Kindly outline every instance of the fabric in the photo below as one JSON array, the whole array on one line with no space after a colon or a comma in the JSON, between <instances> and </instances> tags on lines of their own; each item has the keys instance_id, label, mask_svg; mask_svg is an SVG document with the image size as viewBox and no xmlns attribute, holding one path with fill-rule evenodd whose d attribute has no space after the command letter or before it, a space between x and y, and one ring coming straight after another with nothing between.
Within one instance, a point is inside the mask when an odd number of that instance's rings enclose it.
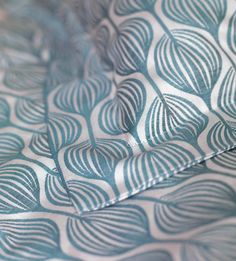
<instances>
[{"instance_id":1,"label":"fabric","mask_svg":"<svg viewBox=\"0 0 236 261\"><path fill-rule=\"evenodd\" d=\"M0 67L1 71L0 100L0 260L164 260L236 260L236 227L235 213L236 155L236 44L236 0L80 0L5 0L0 0Z\"/></svg>"}]
</instances>

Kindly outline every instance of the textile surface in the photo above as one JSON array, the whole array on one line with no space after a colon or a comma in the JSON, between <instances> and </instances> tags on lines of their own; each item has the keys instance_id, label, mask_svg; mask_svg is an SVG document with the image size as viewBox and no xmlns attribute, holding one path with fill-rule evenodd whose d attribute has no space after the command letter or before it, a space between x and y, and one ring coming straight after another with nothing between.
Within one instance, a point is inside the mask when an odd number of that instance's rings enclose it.
<instances>
[{"instance_id":1,"label":"textile surface","mask_svg":"<svg viewBox=\"0 0 236 261\"><path fill-rule=\"evenodd\" d=\"M236 193L235 189L236 181L235 147L236 140L236 0L77 0L58 1L54 0L0 0L0 256L0 260L175 260L236 260L236 226L235 211Z\"/></svg>"}]
</instances>

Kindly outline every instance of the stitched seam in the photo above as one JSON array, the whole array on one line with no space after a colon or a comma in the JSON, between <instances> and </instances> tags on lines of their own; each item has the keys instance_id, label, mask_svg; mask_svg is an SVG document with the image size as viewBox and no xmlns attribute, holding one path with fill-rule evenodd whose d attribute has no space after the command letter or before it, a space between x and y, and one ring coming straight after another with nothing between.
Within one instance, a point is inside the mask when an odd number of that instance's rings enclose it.
<instances>
[{"instance_id":1,"label":"stitched seam","mask_svg":"<svg viewBox=\"0 0 236 261\"><path fill-rule=\"evenodd\" d=\"M61 178L62 184L67 194L67 195L72 207L74 208L75 212L75 213L79 214L76 209L73 203L70 195L70 191L68 187L67 186L66 181L62 172L59 162L57 158L58 156L51 141L52 141L52 139L48 126L49 121L48 120L48 112L49 114L48 105L47 94L47 90L48 89L44 88L43 93L43 98L45 109L45 115L46 133L47 135L49 148L52 155L52 158L56 167L58 171L58 176Z\"/></svg>"},{"instance_id":2,"label":"stitched seam","mask_svg":"<svg viewBox=\"0 0 236 261\"><path fill-rule=\"evenodd\" d=\"M81 214L85 212L92 211L104 208L108 206L113 205L116 203L129 198L129 197L138 193L138 192L142 192L154 185L162 181L167 178L171 177L178 173L178 172L183 171L188 168L196 165L215 156L223 153L234 148L236 148L236 145L232 145L227 147L222 150L207 154L206 155L205 157L199 157L190 163L186 164L183 166L178 165L180 166L171 169L167 172L162 174L157 177L153 178L151 178L134 188L131 192L126 192L122 194L119 198L114 198L104 202L104 203L98 205L94 208L92 208L82 209L84 210L77 213Z\"/></svg>"}]
</instances>

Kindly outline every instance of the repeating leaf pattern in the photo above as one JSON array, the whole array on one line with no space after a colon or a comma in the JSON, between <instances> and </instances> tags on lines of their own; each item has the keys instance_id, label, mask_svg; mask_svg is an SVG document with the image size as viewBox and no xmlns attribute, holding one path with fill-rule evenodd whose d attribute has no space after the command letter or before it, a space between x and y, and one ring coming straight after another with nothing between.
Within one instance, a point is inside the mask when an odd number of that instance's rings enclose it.
<instances>
[{"instance_id":1,"label":"repeating leaf pattern","mask_svg":"<svg viewBox=\"0 0 236 261\"><path fill-rule=\"evenodd\" d=\"M116 94L113 100L107 101L103 106L100 113L100 120L101 128L106 132L112 135L117 135L115 134L130 132L132 133L137 126L139 120L142 114L146 101L145 97L146 95L144 87L141 81L133 79L131 80L126 80L120 83L117 89Z\"/></svg>"},{"instance_id":2,"label":"repeating leaf pattern","mask_svg":"<svg viewBox=\"0 0 236 261\"><path fill-rule=\"evenodd\" d=\"M155 183L156 172L160 173L156 181L158 181L158 178L162 178L168 175L173 175L173 170L178 169L182 166L188 165L194 158L190 151L184 149L176 144L170 143L157 147L157 149L153 150L131 157L125 161L124 165L124 169L127 174L126 177L125 184L129 192L132 193L132 189L136 189L145 188L149 186L149 182ZM142 175L146 172L145 176Z\"/></svg>"},{"instance_id":3,"label":"repeating leaf pattern","mask_svg":"<svg viewBox=\"0 0 236 261\"><path fill-rule=\"evenodd\" d=\"M219 107L224 112L230 116L235 119L236 117L236 106L235 102L236 96L236 71L231 67L225 76L225 77L223 80L219 95L218 103Z\"/></svg>"},{"instance_id":4,"label":"repeating leaf pattern","mask_svg":"<svg viewBox=\"0 0 236 261\"><path fill-rule=\"evenodd\" d=\"M209 147L213 148L214 149L221 149L227 146L229 148L235 144L235 140L236 136L235 134L235 130L233 130L227 125L222 124L222 122L218 122L211 128L208 134L207 140Z\"/></svg>"},{"instance_id":5,"label":"repeating leaf pattern","mask_svg":"<svg viewBox=\"0 0 236 261\"><path fill-rule=\"evenodd\" d=\"M48 135L43 128L42 133L34 133L30 142L29 148L36 154L40 156L47 157L47 158L51 158L52 156L52 154L49 146Z\"/></svg>"},{"instance_id":6,"label":"repeating leaf pattern","mask_svg":"<svg viewBox=\"0 0 236 261\"><path fill-rule=\"evenodd\" d=\"M161 260L235 260L235 167L236 116L235 95L235 0L110 0L62 1L12 0L0 2L0 217L0 259L13 261L38 260Z\"/></svg>"},{"instance_id":7,"label":"repeating leaf pattern","mask_svg":"<svg viewBox=\"0 0 236 261\"><path fill-rule=\"evenodd\" d=\"M76 208L78 212L82 212L85 209L89 210L95 208L99 205L101 205L109 201L109 197L107 193L101 188L92 183L74 180L70 180L67 184L70 192L71 200L73 204Z\"/></svg>"},{"instance_id":8,"label":"repeating leaf pattern","mask_svg":"<svg viewBox=\"0 0 236 261\"><path fill-rule=\"evenodd\" d=\"M71 203L66 190L63 185L62 181L59 175L57 174L58 175L47 174L46 180L45 183L45 192L48 199L51 203L57 206L71 206Z\"/></svg>"},{"instance_id":9,"label":"repeating leaf pattern","mask_svg":"<svg viewBox=\"0 0 236 261\"><path fill-rule=\"evenodd\" d=\"M214 86L218 79L221 71L222 63L222 59L218 51L213 44L200 34L189 30L173 30L170 38L166 35L164 35L157 45L155 51L156 71L163 79L175 87L186 92L193 93L193 94L208 98L209 93Z\"/></svg>"},{"instance_id":10,"label":"repeating leaf pattern","mask_svg":"<svg viewBox=\"0 0 236 261\"><path fill-rule=\"evenodd\" d=\"M127 148L125 143L117 140L98 140L95 148L93 148L90 142L86 141L78 145L71 147L66 151L65 156L65 161L67 165L68 163L68 168L78 174L86 176L90 178L102 178L107 175L112 175L112 171L114 170L115 165L119 160L119 158L124 158L130 154L130 150ZM87 162L87 153L90 153L92 161L91 163ZM103 162L104 165L99 164L99 161ZM85 155L85 159L83 159L83 155ZM104 157L106 160L104 161Z\"/></svg>"},{"instance_id":11,"label":"repeating leaf pattern","mask_svg":"<svg viewBox=\"0 0 236 261\"><path fill-rule=\"evenodd\" d=\"M157 97L154 100L147 115L146 124L146 134L148 138L151 145L154 146L163 142L173 139L191 140L191 142L198 137L205 128L206 128L208 121L207 117L199 111L197 107L196 107L187 100L183 98L171 95L164 94L165 101L164 102Z\"/></svg>"},{"instance_id":12,"label":"repeating leaf pattern","mask_svg":"<svg viewBox=\"0 0 236 261\"><path fill-rule=\"evenodd\" d=\"M8 104L5 99L1 98L0 99L0 128L2 128L8 125L9 124L10 112L10 108Z\"/></svg>"},{"instance_id":13,"label":"repeating leaf pattern","mask_svg":"<svg viewBox=\"0 0 236 261\"><path fill-rule=\"evenodd\" d=\"M62 86L55 97L55 103L57 107L65 111L75 113L81 114L85 116L91 113L92 109L103 99L108 95L110 91L110 87L111 83L105 76L100 75L92 79L81 81L75 81L68 84L68 86Z\"/></svg>"},{"instance_id":14,"label":"repeating leaf pattern","mask_svg":"<svg viewBox=\"0 0 236 261\"><path fill-rule=\"evenodd\" d=\"M79 122L72 117L65 116L64 114L57 114L55 113L49 116L49 132L51 135L52 142L54 150L58 151L60 149L67 145L72 144L77 140L80 135L81 131L81 126Z\"/></svg>"},{"instance_id":15,"label":"repeating leaf pattern","mask_svg":"<svg viewBox=\"0 0 236 261\"><path fill-rule=\"evenodd\" d=\"M192 239L195 243L191 244L185 243L183 247L181 252L183 260L187 260L192 257L194 260L199 260L199 258L207 260L212 259L216 259L220 260L222 259L227 260L231 260L235 259L235 253L234 249L235 239L235 224L226 224L224 225L219 225L215 227L207 229L207 230L199 233L195 235Z\"/></svg>"},{"instance_id":16,"label":"repeating leaf pattern","mask_svg":"<svg viewBox=\"0 0 236 261\"><path fill-rule=\"evenodd\" d=\"M146 0L148 1L142 0L120 0L115 3L115 5L114 9L116 13L117 14L121 16L128 15L137 12L146 10L150 10L154 8L156 1L157 0Z\"/></svg>"},{"instance_id":17,"label":"repeating leaf pattern","mask_svg":"<svg viewBox=\"0 0 236 261\"><path fill-rule=\"evenodd\" d=\"M144 211L140 207L129 205L125 205L114 207L113 208L85 214L78 220L70 218L67 225L67 232L71 241L78 249L98 255L104 256L107 255L114 255L128 250L150 240L149 227L148 228L147 218ZM131 226L129 230L127 230L127 226Z\"/></svg>"},{"instance_id":18,"label":"repeating leaf pattern","mask_svg":"<svg viewBox=\"0 0 236 261\"><path fill-rule=\"evenodd\" d=\"M145 20L141 18L132 18L134 19L129 19L120 25L117 34L113 36L113 37L109 51L109 55L114 65L116 72L121 75L128 75L135 72L139 71L146 66L147 56L149 49L153 36L152 28L149 23Z\"/></svg>"},{"instance_id":19,"label":"repeating leaf pattern","mask_svg":"<svg viewBox=\"0 0 236 261\"><path fill-rule=\"evenodd\" d=\"M21 153L24 147L24 143L23 139L19 136L15 134L8 134L0 133L0 145L1 143L0 152L0 165L6 162L14 159L18 157Z\"/></svg>"},{"instance_id":20,"label":"repeating leaf pattern","mask_svg":"<svg viewBox=\"0 0 236 261\"><path fill-rule=\"evenodd\" d=\"M41 99L22 98L19 98L17 102L15 107L16 115L19 119L28 124L43 124L45 120L45 113L44 111L45 109Z\"/></svg>"},{"instance_id":21,"label":"repeating leaf pattern","mask_svg":"<svg viewBox=\"0 0 236 261\"><path fill-rule=\"evenodd\" d=\"M13 221L9 220L1 220L0 223L1 236L0 237L0 250L1 248L0 257L4 260L17 260L21 261L26 260L45 260L58 254L58 251L60 251L59 240L59 233L58 229L53 221L46 219L34 219L30 220L17 220ZM29 242L29 237L30 239L30 245Z\"/></svg>"},{"instance_id":22,"label":"repeating leaf pattern","mask_svg":"<svg viewBox=\"0 0 236 261\"><path fill-rule=\"evenodd\" d=\"M234 170L236 169L235 156L236 150L231 150L227 152L222 154L217 157L213 158L212 160L217 166L221 166L221 167Z\"/></svg>"},{"instance_id":23,"label":"repeating leaf pattern","mask_svg":"<svg viewBox=\"0 0 236 261\"><path fill-rule=\"evenodd\" d=\"M0 199L0 213L4 214L16 212L24 210L32 210L36 208L39 204L39 185L36 176L35 172L31 168L26 165L18 164L7 165L1 166L0 171L0 190L1 194Z\"/></svg>"},{"instance_id":24,"label":"repeating leaf pattern","mask_svg":"<svg viewBox=\"0 0 236 261\"><path fill-rule=\"evenodd\" d=\"M230 19L228 31L227 36L227 41L230 48L233 53L236 54L236 10Z\"/></svg>"},{"instance_id":25,"label":"repeating leaf pattern","mask_svg":"<svg viewBox=\"0 0 236 261\"><path fill-rule=\"evenodd\" d=\"M205 180L192 183L181 187L182 188L160 198L155 205L155 220L160 229L168 233L180 233L202 225L211 223L212 221L219 220L224 217L230 216L235 210L235 199L236 193L232 188L223 182L211 180Z\"/></svg>"},{"instance_id":26,"label":"repeating leaf pattern","mask_svg":"<svg viewBox=\"0 0 236 261\"><path fill-rule=\"evenodd\" d=\"M227 1L225 0L205 0L207 1L202 0L198 1L199 0L168 0L162 2L163 11L169 18L174 20L174 21L204 29L212 33L213 35L217 33L219 26L224 18L226 13Z\"/></svg>"}]
</instances>

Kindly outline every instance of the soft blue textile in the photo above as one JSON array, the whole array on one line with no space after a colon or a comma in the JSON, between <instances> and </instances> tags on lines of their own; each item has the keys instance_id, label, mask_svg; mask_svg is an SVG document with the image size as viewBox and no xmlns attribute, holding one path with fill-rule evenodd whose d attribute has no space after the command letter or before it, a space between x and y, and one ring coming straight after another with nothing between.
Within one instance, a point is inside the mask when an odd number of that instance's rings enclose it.
<instances>
[{"instance_id":1,"label":"soft blue textile","mask_svg":"<svg viewBox=\"0 0 236 261\"><path fill-rule=\"evenodd\" d=\"M0 1L0 242L0 260L175 260L236 260L236 255L235 184L236 104L236 0L47 0Z\"/></svg>"}]
</instances>

